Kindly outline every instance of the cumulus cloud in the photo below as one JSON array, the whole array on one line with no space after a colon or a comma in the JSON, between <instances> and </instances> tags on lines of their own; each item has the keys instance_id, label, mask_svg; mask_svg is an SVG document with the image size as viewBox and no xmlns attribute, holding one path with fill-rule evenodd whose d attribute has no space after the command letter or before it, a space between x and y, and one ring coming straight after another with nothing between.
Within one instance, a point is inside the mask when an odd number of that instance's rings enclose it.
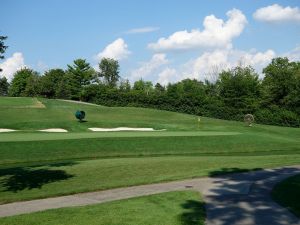
<instances>
[{"instance_id":1,"label":"cumulus cloud","mask_svg":"<svg viewBox=\"0 0 300 225\"><path fill-rule=\"evenodd\" d=\"M284 57L288 57L290 61L300 61L300 46L297 46L297 47L288 52L287 52L284 54L283 55Z\"/></svg>"},{"instance_id":2,"label":"cumulus cloud","mask_svg":"<svg viewBox=\"0 0 300 225\"><path fill-rule=\"evenodd\" d=\"M153 50L157 51L180 50L187 50L197 48L214 48L218 47L222 48L231 46L231 43L233 39L241 34L247 22L245 15L238 9L232 9L226 13L228 19L226 22L221 19L217 18L213 15L206 16L203 22L203 30L196 29L189 31L185 30L176 32L166 38L160 38L157 42L148 44L148 47Z\"/></svg>"},{"instance_id":3,"label":"cumulus cloud","mask_svg":"<svg viewBox=\"0 0 300 225\"><path fill-rule=\"evenodd\" d=\"M126 32L128 34L133 34L144 33L148 33L156 31L160 29L159 27L140 27L142 28L137 28L131 29Z\"/></svg>"},{"instance_id":4,"label":"cumulus cloud","mask_svg":"<svg viewBox=\"0 0 300 225\"><path fill-rule=\"evenodd\" d=\"M158 74L158 78L156 82L161 84L162 85L166 85L172 81L176 80L178 75L176 70L172 68L167 67Z\"/></svg>"},{"instance_id":5,"label":"cumulus cloud","mask_svg":"<svg viewBox=\"0 0 300 225\"><path fill-rule=\"evenodd\" d=\"M246 66L251 65L262 77L262 70L267 64L271 62L272 58L276 57L276 53L272 50L268 50L264 52L253 51L249 52L231 49L226 49L222 50L217 50L210 52L206 52L197 58L188 62L184 65L181 73L182 75L181 79L188 78L202 80L208 79L207 80L215 81L217 74L221 72L222 70L231 68L240 65Z\"/></svg>"},{"instance_id":6,"label":"cumulus cloud","mask_svg":"<svg viewBox=\"0 0 300 225\"><path fill-rule=\"evenodd\" d=\"M265 66L267 64L275 57L276 57L276 53L272 50L268 49L270 50L268 50L264 52L258 52L251 54L252 53L241 52L241 61L247 65L250 65L256 67L256 68Z\"/></svg>"},{"instance_id":7,"label":"cumulus cloud","mask_svg":"<svg viewBox=\"0 0 300 225\"><path fill-rule=\"evenodd\" d=\"M111 58L117 60L121 60L127 58L130 54L131 53L128 49L128 46L122 38L118 38L118 39L106 46L103 51L97 54L97 60L101 60L103 58Z\"/></svg>"},{"instance_id":8,"label":"cumulus cloud","mask_svg":"<svg viewBox=\"0 0 300 225\"><path fill-rule=\"evenodd\" d=\"M266 7L260 8L253 14L253 17L257 20L267 22L300 22L300 9L297 7L293 7L293 8L289 6L285 7L282 6L277 4L276 4L271 5Z\"/></svg>"},{"instance_id":9,"label":"cumulus cloud","mask_svg":"<svg viewBox=\"0 0 300 225\"><path fill-rule=\"evenodd\" d=\"M202 80L207 79L211 80L211 74L215 69L220 70L229 68L230 65L228 57L229 58L230 51L226 50L217 50L210 52L206 52L197 58L188 62L183 66L183 70L182 74L184 79L186 78ZM219 72L221 71L216 71Z\"/></svg>"},{"instance_id":10,"label":"cumulus cloud","mask_svg":"<svg viewBox=\"0 0 300 225\"><path fill-rule=\"evenodd\" d=\"M252 66L262 78L262 69L269 64L274 57L276 57L276 53L271 49L264 51L251 50L249 51L243 51L235 49L216 49L214 50L205 52L198 57L190 60L188 62L178 65L171 65L165 54L162 53L154 54L152 58L147 62L142 63L141 67L133 71L132 71L130 79L135 80L142 78L146 78L164 85L184 79L195 79L203 81L208 80L214 82L218 79L218 74L224 70L235 67L239 65L244 66ZM296 56L300 49L300 48L288 53L291 56Z\"/></svg>"},{"instance_id":11,"label":"cumulus cloud","mask_svg":"<svg viewBox=\"0 0 300 225\"><path fill-rule=\"evenodd\" d=\"M150 75L162 66L169 63L169 61L166 57L166 54L160 53L156 54L154 54L150 60L150 61L142 63L142 65L137 69L132 71L131 76L132 79L146 78L149 74Z\"/></svg>"},{"instance_id":12,"label":"cumulus cloud","mask_svg":"<svg viewBox=\"0 0 300 225\"><path fill-rule=\"evenodd\" d=\"M11 57L7 58L4 62L0 64L0 68L4 71L0 72L1 76L5 76L9 81L13 78L14 73L18 70L24 67L25 67L24 58L22 53L20 52L15 52Z\"/></svg>"}]
</instances>

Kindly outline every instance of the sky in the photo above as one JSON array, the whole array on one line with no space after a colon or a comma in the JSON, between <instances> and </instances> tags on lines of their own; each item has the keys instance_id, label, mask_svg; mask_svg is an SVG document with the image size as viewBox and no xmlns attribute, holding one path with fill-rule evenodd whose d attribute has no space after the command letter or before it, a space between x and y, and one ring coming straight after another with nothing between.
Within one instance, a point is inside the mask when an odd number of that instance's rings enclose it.
<instances>
[{"instance_id":1,"label":"sky","mask_svg":"<svg viewBox=\"0 0 300 225\"><path fill-rule=\"evenodd\" d=\"M275 57L287 57L292 61L300 61L300 0L279 1L259 0L209 0L205 1L197 0L97 0L53 0L49 1L43 0L1 0L0 29L0 35L9 36L5 43L9 46L5 53L5 59L0 61L0 66L3 70L0 76L5 76L10 80L18 69L25 67L29 67L42 73L52 68L61 68L66 69L68 64L79 58L86 59L96 70L100 60L104 57L114 58L119 61L121 77L132 82L141 79L165 84L188 78L202 80L206 79L213 80L216 72L239 65L251 65L263 78L262 69Z\"/></svg>"}]
</instances>

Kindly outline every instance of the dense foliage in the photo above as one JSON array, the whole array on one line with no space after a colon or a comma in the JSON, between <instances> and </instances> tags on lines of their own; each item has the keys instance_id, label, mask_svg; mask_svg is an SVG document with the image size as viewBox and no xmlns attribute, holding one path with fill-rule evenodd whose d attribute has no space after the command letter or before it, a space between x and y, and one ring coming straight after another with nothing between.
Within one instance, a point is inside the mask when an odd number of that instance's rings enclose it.
<instances>
[{"instance_id":1,"label":"dense foliage","mask_svg":"<svg viewBox=\"0 0 300 225\"><path fill-rule=\"evenodd\" d=\"M39 76L35 71L25 68L16 72L10 84L8 95L13 96L41 96L49 98L58 98L80 100L108 106L129 106L148 107L230 120L243 120L245 114L254 114L256 122L267 124L300 127L300 62L291 62L286 58L275 58L263 71L265 78L261 79L251 66L244 67L238 66L234 68L220 72L216 81L201 81L194 79L187 79L164 86L158 83L154 85L151 81L138 80L132 85L126 80L121 80L119 74L119 65L117 60L104 58L99 64L100 73L96 71L83 59L76 59L72 65L68 65L68 70L56 69L51 69ZM4 88L1 87L1 95L7 94L8 85L2 80Z\"/></svg>"},{"instance_id":2,"label":"dense foliage","mask_svg":"<svg viewBox=\"0 0 300 225\"><path fill-rule=\"evenodd\" d=\"M4 40L8 39L7 38L7 36L4 36L0 35L0 59L4 59L4 55L5 51L6 50L8 46L7 47L4 43ZM0 73L2 71L1 67L0 69Z\"/></svg>"}]
</instances>

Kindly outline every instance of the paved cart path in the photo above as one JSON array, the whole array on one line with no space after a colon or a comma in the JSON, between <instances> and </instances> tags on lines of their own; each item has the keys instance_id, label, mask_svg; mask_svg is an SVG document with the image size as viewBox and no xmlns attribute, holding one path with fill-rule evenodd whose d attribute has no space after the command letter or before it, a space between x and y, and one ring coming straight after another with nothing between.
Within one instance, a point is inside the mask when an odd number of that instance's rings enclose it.
<instances>
[{"instance_id":1,"label":"paved cart path","mask_svg":"<svg viewBox=\"0 0 300 225\"><path fill-rule=\"evenodd\" d=\"M163 183L120 188L102 191L77 194L73 195L12 203L0 205L0 217L9 216L57 208L89 205L134 197L179 190L193 189L201 192L205 200L207 217L206 222L207 225L235 224L252 225L256 224L263 225L274 225L278 224L300 225L300 220L287 210L271 200L270 193L275 184L290 176L300 173L300 166L294 166L271 169L242 173L231 174L222 176L214 177L192 179Z\"/></svg>"}]
</instances>

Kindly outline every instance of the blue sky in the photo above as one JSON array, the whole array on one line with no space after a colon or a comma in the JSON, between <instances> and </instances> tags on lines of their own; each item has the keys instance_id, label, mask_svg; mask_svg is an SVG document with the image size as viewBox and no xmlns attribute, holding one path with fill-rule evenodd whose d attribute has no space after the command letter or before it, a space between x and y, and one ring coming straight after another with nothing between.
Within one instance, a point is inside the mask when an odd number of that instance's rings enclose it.
<instances>
[{"instance_id":1,"label":"blue sky","mask_svg":"<svg viewBox=\"0 0 300 225\"><path fill-rule=\"evenodd\" d=\"M9 47L5 54L6 59L0 61L0 67L4 69L1 75L10 78L15 70L25 65L41 72L50 68L58 67L63 68L77 58L85 58L92 66L96 66L101 57L111 57L119 60L121 67L121 76L133 80L141 78L155 82L165 83L187 78L196 78L202 80L209 77L214 70L235 66L237 63L250 64L259 71L275 56L286 56L293 60L300 60L300 0L280 1L272 1L256 0L252 1L220 0L203 1L197 0L166 0L162 1L130 0L123 1L117 0L102 1L54 0L49 1L27 0L1 0L0 34L8 36L6 43ZM207 26L203 25L206 20Z\"/></svg>"}]
</instances>

